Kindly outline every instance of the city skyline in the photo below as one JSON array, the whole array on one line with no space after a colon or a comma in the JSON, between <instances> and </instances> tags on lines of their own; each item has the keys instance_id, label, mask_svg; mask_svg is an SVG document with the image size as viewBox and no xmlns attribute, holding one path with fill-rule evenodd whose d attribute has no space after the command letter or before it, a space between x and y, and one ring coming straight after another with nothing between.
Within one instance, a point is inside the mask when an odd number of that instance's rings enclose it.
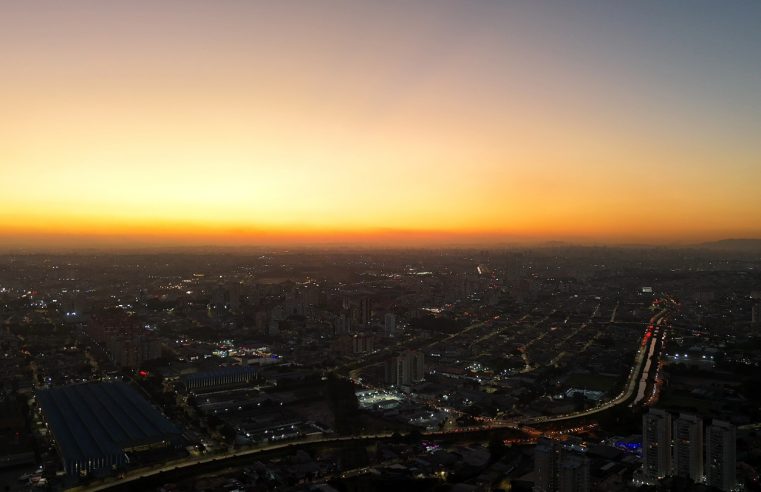
<instances>
[{"instance_id":1,"label":"city skyline","mask_svg":"<svg viewBox=\"0 0 761 492\"><path fill-rule=\"evenodd\" d=\"M77 1L64 4L8 2L0 7L1 78L0 157L4 180L0 200L0 243L14 247L65 246L324 244L423 245L524 243L557 240L585 243L689 244L728 238L761 236L761 142L761 85L759 4L753 2L669 4L648 1L625 5L470 2L408 3L386 2L257 3L149 2L110 3Z\"/></svg>"}]
</instances>

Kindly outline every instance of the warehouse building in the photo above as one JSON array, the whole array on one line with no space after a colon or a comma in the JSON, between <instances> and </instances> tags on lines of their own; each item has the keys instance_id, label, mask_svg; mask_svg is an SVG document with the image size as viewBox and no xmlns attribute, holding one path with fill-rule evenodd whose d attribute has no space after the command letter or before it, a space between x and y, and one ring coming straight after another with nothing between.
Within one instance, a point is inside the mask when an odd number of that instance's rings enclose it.
<instances>
[{"instance_id":1,"label":"warehouse building","mask_svg":"<svg viewBox=\"0 0 761 492\"><path fill-rule=\"evenodd\" d=\"M207 391L225 387L245 384L249 383L257 378L257 369L250 366L234 366L222 368L214 371L202 372L189 375L183 377L183 383L188 391Z\"/></svg>"},{"instance_id":2,"label":"warehouse building","mask_svg":"<svg viewBox=\"0 0 761 492\"><path fill-rule=\"evenodd\" d=\"M128 385L121 382L109 383L90 383L59 387L39 391L36 398L54 440L66 473L73 476L94 474L103 475L126 464L130 455L160 448L170 448L180 443L180 430Z\"/></svg>"}]
</instances>

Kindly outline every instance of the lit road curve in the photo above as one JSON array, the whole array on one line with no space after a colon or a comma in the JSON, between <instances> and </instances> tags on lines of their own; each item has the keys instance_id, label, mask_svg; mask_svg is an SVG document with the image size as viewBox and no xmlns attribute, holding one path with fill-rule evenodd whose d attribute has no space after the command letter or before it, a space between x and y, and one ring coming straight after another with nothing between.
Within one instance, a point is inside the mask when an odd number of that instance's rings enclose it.
<instances>
[{"instance_id":1,"label":"lit road curve","mask_svg":"<svg viewBox=\"0 0 761 492\"><path fill-rule=\"evenodd\" d=\"M162 473L180 470L187 470L187 476L193 476L192 468L200 465L223 462L227 460L240 457L251 456L266 452L279 450L311 444L327 444L351 441L372 441L391 438L394 433L390 432L381 432L367 435L335 436L314 436L292 441L287 441L279 443L270 443L262 446L240 450L235 450L211 456L201 457L189 457L155 465L151 467L147 466L127 472L121 477L109 477L90 484L67 489L67 492L93 492L128 486L132 482L153 477ZM475 426L451 431L442 431L422 432L422 436L441 437L471 433L479 434L489 430L485 426Z\"/></svg>"},{"instance_id":2,"label":"lit road curve","mask_svg":"<svg viewBox=\"0 0 761 492\"><path fill-rule=\"evenodd\" d=\"M356 440L374 440L392 437L393 433L386 432L367 435L358 435L338 437L334 436L327 437L323 436L308 437L295 441L288 441L277 443L271 443L258 447L241 450L236 450L211 456L188 458L173 461L153 467L144 467L127 472L122 478L112 477L105 479L100 483L94 483L89 485L76 487L66 490L70 492L93 492L108 489L114 487L122 487L134 481L154 476L164 472L170 472L183 469L190 469L195 466L219 462L233 458L257 454L307 444L325 444Z\"/></svg>"},{"instance_id":3,"label":"lit road curve","mask_svg":"<svg viewBox=\"0 0 761 492\"><path fill-rule=\"evenodd\" d=\"M651 318L644 336L642 345L635 356L635 360L624 390L616 397L590 409L565 415L536 417L528 419L521 419L520 423L526 424L552 422L574 419L599 413L608 410L629 400L636 392L644 395L648 380L647 373L643 377L645 363L653 358L657 337L652 336L654 328L666 314L668 310L664 309ZM650 369L656 365L651 364Z\"/></svg>"}]
</instances>

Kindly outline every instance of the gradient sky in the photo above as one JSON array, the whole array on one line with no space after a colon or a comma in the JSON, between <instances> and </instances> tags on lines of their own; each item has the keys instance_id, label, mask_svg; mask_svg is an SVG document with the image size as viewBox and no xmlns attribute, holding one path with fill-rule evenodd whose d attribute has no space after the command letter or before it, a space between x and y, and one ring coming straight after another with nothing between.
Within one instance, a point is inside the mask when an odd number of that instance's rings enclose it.
<instances>
[{"instance_id":1,"label":"gradient sky","mask_svg":"<svg viewBox=\"0 0 761 492\"><path fill-rule=\"evenodd\" d=\"M494 1L191 1L6 1L0 3L0 245L165 243L254 244L277 242L443 242L564 239L577 241L681 243L731 237L761 237L761 1L744 1L522 2Z\"/></svg>"}]
</instances>

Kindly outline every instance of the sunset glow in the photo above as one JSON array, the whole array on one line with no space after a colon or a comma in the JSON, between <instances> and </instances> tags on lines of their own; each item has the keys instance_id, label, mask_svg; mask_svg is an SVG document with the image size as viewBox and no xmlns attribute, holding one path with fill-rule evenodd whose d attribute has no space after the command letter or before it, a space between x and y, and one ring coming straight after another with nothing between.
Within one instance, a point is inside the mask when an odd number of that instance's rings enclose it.
<instances>
[{"instance_id":1,"label":"sunset glow","mask_svg":"<svg viewBox=\"0 0 761 492\"><path fill-rule=\"evenodd\" d=\"M470 243L556 239L586 242L684 243L729 237L761 237L761 36L759 3L690 2L681 9L656 2L636 2L613 9L603 3L577 8L506 2L320 2L73 1L69 2L7 2L0 6L0 242L13 246L48 244L157 244Z\"/></svg>"}]
</instances>

